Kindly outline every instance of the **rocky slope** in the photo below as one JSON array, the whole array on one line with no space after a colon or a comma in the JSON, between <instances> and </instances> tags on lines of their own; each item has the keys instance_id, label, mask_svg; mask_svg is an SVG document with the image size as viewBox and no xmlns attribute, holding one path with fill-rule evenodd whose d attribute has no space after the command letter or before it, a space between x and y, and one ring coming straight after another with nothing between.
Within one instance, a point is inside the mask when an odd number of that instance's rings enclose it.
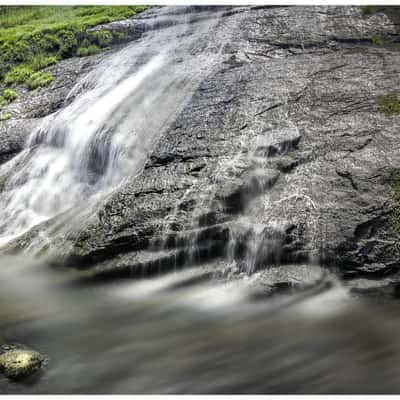
<instances>
[{"instance_id":1,"label":"rocky slope","mask_svg":"<svg viewBox=\"0 0 400 400\"><path fill-rule=\"evenodd\" d=\"M49 251L54 262L81 267L95 267L94 271L107 276L132 276L170 270L191 263L228 263L231 258L237 259L238 271L252 272L270 265L298 262L317 262L337 267L343 277L372 278L388 277L376 285L396 285L400 265L397 239L388 227L393 205L387 189L387 172L393 168L400 168L400 141L398 137L399 116L388 117L377 111L376 98L400 89L400 53L395 47L375 46L370 39L377 34L397 39L396 23L383 13L364 16L360 7L243 7L227 8L216 29L227 37L224 46L213 51L222 52L223 60L213 72L205 78L178 116L160 135L140 174L133 176L93 209L75 209L35 228L10 244L7 249L34 248ZM65 106L65 96L76 81L103 57L112 57L112 53L61 62L53 68L56 79L50 88L34 94L28 93L12 105L16 118L0 123L1 152L0 160L4 161L20 150L22 141L43 116ZM163 29L173 22L179 8L156 19L160 9L152 9L131 20L111 24L110 29L123 29L134 40L150 29Z\"/></svg>"}]
</instances>

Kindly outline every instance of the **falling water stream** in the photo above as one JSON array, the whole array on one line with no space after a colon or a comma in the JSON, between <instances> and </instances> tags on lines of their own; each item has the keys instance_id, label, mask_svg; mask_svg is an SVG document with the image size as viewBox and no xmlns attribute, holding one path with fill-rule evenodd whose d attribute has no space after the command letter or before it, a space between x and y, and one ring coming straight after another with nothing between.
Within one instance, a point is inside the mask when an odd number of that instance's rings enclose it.
<instances>
[{"instance_id":1,"label":"falling water stream","mask_svg":"<svg viewBox=\"0 0 400 400\"><path fill-rule=\"evenodd\" d=\"M220 13L216 12L196 22L191 21L191 12L177 16L175 24L162 30L162 34L156 30L150 30L143 38L119 51L110 55L72 89L66 100L67 106L60 111L47 117L28 139L26 149L0 169L0 181L4 183L0 200L0 240L4 243L46 220L96 195L104 195L127 177L134 175L143 165L149 150L162 130L182 107L204 75L210 72L220 56L224 43L223 32L217 43L213 39L211 48L207 48L207 40L204 48L196 48L200 37L204 40L218 23Z\"/></svg>"}]
</instances>

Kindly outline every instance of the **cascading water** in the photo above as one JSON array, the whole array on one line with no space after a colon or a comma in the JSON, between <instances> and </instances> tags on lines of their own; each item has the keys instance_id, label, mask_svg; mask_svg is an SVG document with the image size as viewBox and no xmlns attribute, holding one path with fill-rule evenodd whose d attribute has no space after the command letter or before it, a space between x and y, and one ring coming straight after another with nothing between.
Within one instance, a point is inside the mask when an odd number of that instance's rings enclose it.
<instances>
[{"instance_id":1,"label":"cascading water","mask_svg":"<svg viewBox=\"0 0 400 400\"><path fill-rule=\"evenodd\" d=\"M149 30L141 40L108 57L72 89L66 101L74 98L68 106L45 119L38 129L34 131L27 142L26 149L0 169L0 180L4 183L0 201L0 238L3 243L28 230L33 226L58 214L98 194L103 194L113 188L129 175L134 175L143 165L146 156L155 139L193 91L202 76L208 72L218 57L220 49L196 49L196 39L200 36L210 35L218 22L219 12L192 22L190 12L177 16L175 21L161 31L152 29L152 22L148 21ZM162 14L168 15L171 9L167 7Z\"/></svg>"},{"instance_id":2,"label":"cascading water","mask_svg":"<svg viewBox=\"0 0 400 400\"><path fill-rule=\"evenodd\" d=\"M24 151L0 167L0 243L4 243L46 220L50 220L4 248L27 250L28 257L3 255L0 259L0 352L27 345L43 354L47 362L40 374L27 378L26 383L9 381L0 371L0 393L273 393L399 391L398 371L400 342L392 334L400 325L393 318L394 308L371 308L371 303L360 302L351 294L374 293L382 300L393 284L394 298L399 293L395 277L340 282L334 274L309 257L316 248L321 204L304 180L318 176L313 158L322 154L312 148L293 112L299 113L302 121L311 115L304 105L288 108L305 90L322 89L309 81L333 72L325 69L328 51L317 57L315 42L301 52L286 35L286 27L305 28L300 9L229 9L220 19L223 9L168 7L148 11L136 18L148 28L141 38L123 48L98 56L101 62L70 91L61 110L47 118L29 137ZM312 22L330 15L317 9L309 13ZM312 67L302 68L310 53L319 60ZM33 258L31 254L51 254L54 244L56 258ZM351 32L342 29L343 13L340 9L340 36ZM278 24L283 35L272 35ZM296 219L301 211L308 217Z\"/></svg>"}]
</instances>

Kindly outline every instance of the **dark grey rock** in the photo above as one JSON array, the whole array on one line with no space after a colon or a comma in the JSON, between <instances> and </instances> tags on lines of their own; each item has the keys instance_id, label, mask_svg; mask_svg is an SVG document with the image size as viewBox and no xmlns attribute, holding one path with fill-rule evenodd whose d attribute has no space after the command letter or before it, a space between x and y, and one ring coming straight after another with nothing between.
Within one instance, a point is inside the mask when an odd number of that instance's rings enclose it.
<instances>
[{"instance_id":1,"label":"dark grey rock","mask_svg":"<svg viewBox=\"0 0 400 400\"><path fill-rule=\"evenodd\" d=\"M1 164L7 161L22 150L29 135L35 128L39 122L38 120L34 119L11 119L7 121L0 122L0 164Z\"/></svg>"},{"instance_id":2,"label":"dark grey rock","mask_svg":"<svg viewBox=\"0 0 400 400\"><path fill-rule=\"evenodd\" d=\"M244 7L226 13L217 28L223 30L226 40L222 50L222 60L217 69L203 80L185 107L160 134L142 172L113 193L93 212L76 209L34 229L11 244L7 250L25 248L42 229L52 238L40 251L49 251L54 262L77 266L116 265L124 258L125 271L131 274L138 266L173 265L171 257L189 261L193 243L208 250L198 256L197 262L225 254L232 239L232 228L242 216L264 227L265 232L280 232L280 254L267 251L260 262L260 268L287 260L311 260L338 266L346 276L367 275L380 276L398 272L399 251L396 242L387 229L392 207L386 189L385 174L389 168L400 167L399 117L388 118L378 112L375 105L375 97L400 89L400 53L393 49L376 47L371 44L372 34L397 36L396 24L382 13L365 18L360 7ZM132 38L159 18L159 29L173 22L175 17L156 7L136 20L113 23L115 29L132 30ZM68 229L54 229L57 224L71 219ZM148 263L146 257L153 249L152 261ZM73 58L71 65L82 62ZM203 18L194 11L193 18Z\"/></svg>"},{"instance_id":3,"label":"dark grey rock","mask_svg":"<svg viewBox=\"0 0 400 400\"><path fill-rule=\"evenodd\" d=\"M73 100L73 96L67 97L69 93L79 78L86 74L105 55L103 54L82 58L73 58L62 61L44 70L54 74L55 80L46 88L40 90L30 91L22 84L15 89L18 95L17 99L7 106L3 107L3 111L12 113L12 118L4 121L0 121L0 164L8 160L22 150L29 136L32 132L40 123L43 117L55 112L66 105Z\"/></svg>"}]
</instances>

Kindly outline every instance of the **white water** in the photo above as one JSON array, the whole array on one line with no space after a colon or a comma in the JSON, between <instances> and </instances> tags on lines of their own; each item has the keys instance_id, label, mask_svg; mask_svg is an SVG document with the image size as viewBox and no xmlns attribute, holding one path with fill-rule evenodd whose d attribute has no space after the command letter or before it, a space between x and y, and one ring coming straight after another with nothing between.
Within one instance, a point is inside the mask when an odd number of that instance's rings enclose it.
<instances>
[{"instance_id":1,"label":"white water","mask_svg":"<svg viewBox=\"0 0 400 400\"><path fill-rule=\"evenodd\" d=\"M180 15L176 25L165 29L149 31L138 41L107 57L92 71L78 82L67 97L67 102L74 98L68 106L45 119L38 129L32 133L27 142L26 150L0 168L0 182L5 183L0 198L0 243L4 243L28 230L32 227L91 198L96 194L103 195L122 182L126 177L135 175L143 165L149 151L162 130L167 127L174 114L181 109L204 74L210 71L222 48L215 49L215 37L212 47L208 49L207 35L213 35L213 30L218 23L219 15L214 12L212 17L190 24L190 14ZM200 39L207 45L196 48Z\"/></svg>"}]
</instances>

